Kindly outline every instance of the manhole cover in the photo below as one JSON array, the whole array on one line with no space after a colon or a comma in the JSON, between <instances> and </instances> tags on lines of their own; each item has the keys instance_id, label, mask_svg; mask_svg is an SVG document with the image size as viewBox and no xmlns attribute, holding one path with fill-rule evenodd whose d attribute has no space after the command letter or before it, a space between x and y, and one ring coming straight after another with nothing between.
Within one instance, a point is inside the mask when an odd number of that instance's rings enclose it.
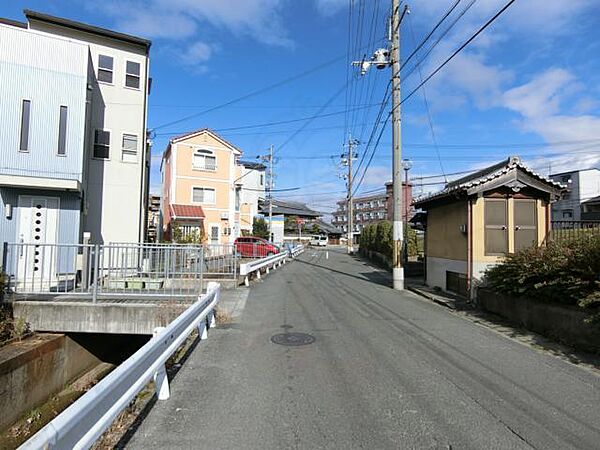
<instances>
[{"instance_id":1,"label":"manhole cover","mask_svg":"<svg viewBox=\"0 0 600 450\"><path fill-rule=\"evenodd\" d=\"M273 335L271 338L272 342L279 345L292 346L299 346L311 344L315 342L315 337L309 334L297 332L291 332L289 333L285 333Z\"/></svg>"}]
</instances>

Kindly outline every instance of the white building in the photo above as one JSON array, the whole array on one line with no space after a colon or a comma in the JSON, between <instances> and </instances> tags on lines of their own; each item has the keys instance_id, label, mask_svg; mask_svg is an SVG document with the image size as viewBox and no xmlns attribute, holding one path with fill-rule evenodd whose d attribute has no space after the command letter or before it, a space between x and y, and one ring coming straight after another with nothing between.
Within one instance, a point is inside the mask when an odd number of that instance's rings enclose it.
<instances>
[{"instance_id":1,"label":"white building","mask_svg":"<svg viewBox=\"0 0 600 450\"><path fill-rule=\"evenodd\" d=\"M600 196L600 170L596 168L561 173L550 175L551 179L562 183L567 186L568 192L558 201L552 205L552 220L561 221L559 220L578 221L586 219L586 205L592 200Z\"/></svg>"},{"instance_id":2,"label":"white building","mask_svg":"<svg viewBox=\"0 0 600 450\"><path fill-rule=\"evenodd\" d=\"M238 162L242 167L240 181L239 200L242 205L240 209L244 212L240 216L240 230L251 234L253 227L253 220L259 213L258 208L259 200L265 200L266 170L265 164L242 160Z\"/></svg>"},{"instance_id":3,"label":"white building","mask_svg":"<svg viewBox=\"0 0 600 450\"><path fill-rule=\"evenodd\" d=\"M87 98L88 104L86 112L82 193L82 229L91 233L92 241L97 243L120 242L139 242L143 240L146 224L146 211L150 157L146 139L147 99L149 88L148 79L150 41L73 21L26 10L29 30L52 38L61 37L71 42L85 45L87 57Z\"/></svg>"}]
</instances>

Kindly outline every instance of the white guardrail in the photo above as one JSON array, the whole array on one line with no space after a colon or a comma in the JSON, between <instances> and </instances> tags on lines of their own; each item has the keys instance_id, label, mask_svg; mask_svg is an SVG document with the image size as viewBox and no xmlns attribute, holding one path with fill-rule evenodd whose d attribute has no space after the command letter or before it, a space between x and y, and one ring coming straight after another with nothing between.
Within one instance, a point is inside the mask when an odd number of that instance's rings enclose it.
<instances>
[{"instance_id":1,"label":"white guardrail","mask_svg":"<svg viewBox=\"0 0 600 450\"><path fill-rule=\"evenodd\" d=\"M299 245L288 251L283 252L240 265L240 275L244 276L244 284L249 287L249 278L251 274L255 272L258 279L261 279L261 269L264 268L267 275L270 269L275 269L286 263L286 259L289 257L294 258L304 251L304 245Z\"/></svg>"},{"instance_id":2,"label":"white guardrail","mask_svg":"<svg viewBox=\"0 0 600 450\"><path fill-rule=\"evenodd\" d=\"M196 327L202 340L207 338L207 328L215 326L214 308L219 301L220 287L219 283L210 282L207 288L207 292L165 328L158 328L151 340L69 407L22 445L19 449L89 449L113 422L118 415L152 379L155 383L158 400L169 399L170 393L165 364L167 360L185 341Z\"/></svg>"}]
</instances>

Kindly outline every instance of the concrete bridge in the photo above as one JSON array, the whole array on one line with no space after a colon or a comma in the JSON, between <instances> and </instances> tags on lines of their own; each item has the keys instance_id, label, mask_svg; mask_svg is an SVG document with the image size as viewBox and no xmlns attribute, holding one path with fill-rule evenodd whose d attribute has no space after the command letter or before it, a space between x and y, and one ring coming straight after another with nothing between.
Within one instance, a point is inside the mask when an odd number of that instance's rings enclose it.
<instances>
[{"instance_id":1,"label":"concrete bridge","mask_svg":"<svg viewBox=\"0 0 600 450\"><path fill-rule=\"evenodd\" d=\"M178 316L204 292L208 283L218 281L224 289L235 288L253 276L260 278L262 273L267 274L293 257L287 250L268 258L241 258L232 245L204 246L186 245L131 244L64 246L35 246L31 244L4 245L4 266L10 275L6 300L12 302L15 317L23 318L34 331L70 333L95 333L151 335L157 327L164 327ZM42 273L32 272L38 265ZM28 260L40 258L40 263ZM294 252L302 250L300 245Z\"/></svg>"}]
</instances>

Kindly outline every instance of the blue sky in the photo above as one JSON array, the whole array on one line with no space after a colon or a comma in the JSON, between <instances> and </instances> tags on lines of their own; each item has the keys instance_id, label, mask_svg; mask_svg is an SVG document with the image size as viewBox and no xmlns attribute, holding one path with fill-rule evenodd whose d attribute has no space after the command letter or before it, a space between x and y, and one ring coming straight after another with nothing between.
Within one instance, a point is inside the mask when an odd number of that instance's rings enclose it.
<instances>
[{"instance_id":1,"label":"blue sky","mask_svg":"<svg viewBox=\"0 0 600 450\"><path fill-rule=\"evenodd\" d=\"M302 187L286 193L289 199L306 201L319 210L329 211L344 189L338 155L349 131L363 143L357 148L361 159L389 79L389 70L372 70L362 78L348 65L348 59L359 59L383 44L390 0L352 0L350 38L348 32L349 0L5 0L0 3L0 16L21 20L24 7L146 37L152 39L151 64L153 87L149 102L149 127L155 129L152 168L152 189L158 192L160 156L171 135L205 127L214 129L244 151L245 159L252 159L274 145L278 156L276 189ZM600 166L600 0L517 0L510 9L424 87L438 148L434 143L422 91L418 91L402 106L404 155L413 161L412 177L426 177L469 170L518 153L534 168L544 173ZM504 4L505 0L477 0L420 65L423 77L429 74ZM411 13L402 25L402 54L405 59L455 0L430 0L411 3ZM391 131L388 126L358 191L374 191L390 178ZM170 126L165 125L294 76L319 65L319 70L263 93ZM408 95L420 79L412 58L403 72L403 93ZM444 177L415 179L417 193L439 189ZM309 117L317 113L330 116L272 126L244 127ZM461 0L451 19L470 4L470 0ZM345 114L345 108L365 108Z\"/></svg>"}]
</instances>

